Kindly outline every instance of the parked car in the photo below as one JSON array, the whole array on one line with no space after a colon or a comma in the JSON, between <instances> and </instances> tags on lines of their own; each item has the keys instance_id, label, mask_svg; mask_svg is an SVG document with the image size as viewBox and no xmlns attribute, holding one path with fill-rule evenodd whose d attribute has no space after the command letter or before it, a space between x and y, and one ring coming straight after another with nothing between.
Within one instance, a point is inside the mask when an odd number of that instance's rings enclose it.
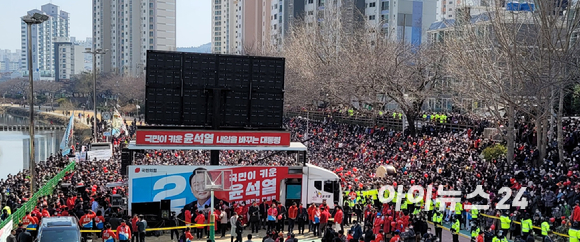
<instances>
[{"instance_id":1,"label":"parked car","mask_svg":"<svg viewBox=\"0 0 580 242\"><path fill-rule=\"evenodd\" d=\"M83 242L78 221L76 217L69 216L67 217L57 217L43 218L41 223L38 229L38 234L35 242Z\"/></svg>"}]
</instances>

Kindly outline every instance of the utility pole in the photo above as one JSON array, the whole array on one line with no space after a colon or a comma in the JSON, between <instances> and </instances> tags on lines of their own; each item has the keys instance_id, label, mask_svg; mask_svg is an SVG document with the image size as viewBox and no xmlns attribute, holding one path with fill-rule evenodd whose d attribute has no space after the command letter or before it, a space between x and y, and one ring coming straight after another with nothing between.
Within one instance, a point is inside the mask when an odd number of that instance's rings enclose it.
<instances>
[{"instance_id":1,"label":"utility pole","mask_svg":"<svg viewBox=\"0 0 580 242\"><path fill-rule=\"evenodd\" d=\"M105 55L108 50L97 49L91 52L91 48L86 48L84 53L91 54L92 54L93 58L93 71L92 69L93 77L93 107L94 111L93 134L94 139L93 142L94 143L98 142L97 125L97 119L96 92L96 83L97 77L96 56L99 55Z\"/></svg>"},{"instance_id":2,"label":"utility pole","mask_svg":"<svg viewBox=\"0 0 580 242\"><path fill-rule=\"evenodd\" d=\"M27 46L29 86L29 113L30 117L29 128L30 141L29 146L29 157L30 189L30 197L34 194L36 190L35 177L34 140L34 100L33 77L33 72L32 49L32 33L31 26L34 24L40 24L44 22L49 19L49 15L39 14L41 13L36 13L31 16L29 15L23 16L22 19L27 25Z\"/></svg>"}]
</instances>

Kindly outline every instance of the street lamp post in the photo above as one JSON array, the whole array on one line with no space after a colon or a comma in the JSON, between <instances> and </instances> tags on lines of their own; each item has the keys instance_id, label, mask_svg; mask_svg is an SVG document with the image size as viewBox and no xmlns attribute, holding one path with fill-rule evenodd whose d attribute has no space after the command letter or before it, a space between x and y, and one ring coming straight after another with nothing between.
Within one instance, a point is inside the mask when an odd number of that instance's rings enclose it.
<instances>
[{"instance_id":1,"label":"street lamp post","mask_svg":"<svg viewBox=\"0 0 580 242\"><path fill-rule=\"evenodd\" d=\"M38 13L34 13L36 14L23 16L22 19L27 25L27 46L29 86L29 113L30 117L29 128L30 141L29 146L29 161L30 183L30 196L32 196L36 189L35 179L34 142L34 100L33 77L33 72L32 49L32 33L31 26L34 24L40 24L49 19L48 15Z\"/></svg>"},{"instance_id":2,"label":"street lamp post","mask_svg":"<svg viewBox=\"0 0 580 242\"><path fill-rule=\"evenodd\" d=\"M97 75L96 60L96 56L99 55L105 55L108 50L97 49L91 52L91 48L86 48L84 53L92 54L93 58L93 71L92 69L93 75L93 104L94 112L93 133L94 139L93 143L98 141L97 130L97 117L96 96L96 83Z\"/></svg>"}]
</instances>

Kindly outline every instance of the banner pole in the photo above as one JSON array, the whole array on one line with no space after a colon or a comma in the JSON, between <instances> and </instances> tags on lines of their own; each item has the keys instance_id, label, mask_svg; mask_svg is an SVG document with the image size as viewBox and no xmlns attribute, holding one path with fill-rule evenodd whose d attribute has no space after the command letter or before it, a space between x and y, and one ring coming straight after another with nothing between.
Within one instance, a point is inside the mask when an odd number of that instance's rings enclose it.
<instances>
[{"instance_id":1,"label":"banner pole","mask_svg":"<svg viewBox=\"0 0 580 242\"><path fill-rule=\"evenodd\" d=\"M215 190L211 189L210 194L210 200L211 198L210 205L211 205L209 219L210 217L210 225L209 230L210 239L211 241L215 241L215 225L214 206L214 191Z\"/></svg>"}]
</instances>

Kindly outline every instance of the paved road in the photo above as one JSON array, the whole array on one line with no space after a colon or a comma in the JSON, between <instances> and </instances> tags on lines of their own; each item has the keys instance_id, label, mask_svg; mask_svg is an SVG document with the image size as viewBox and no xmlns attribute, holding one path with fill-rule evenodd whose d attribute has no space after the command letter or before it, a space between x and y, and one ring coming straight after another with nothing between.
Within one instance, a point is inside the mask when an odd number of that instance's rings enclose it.
<instances>
[{"instance_id":1,"label":"paved road","mask_svg":"<svg viewBox=\"0 0 580 242\"><path fill-rule=\"evenodd\" d=\"M152 236L146 237L145 242L170 242L177 241L177 237L171 240L169 233L167 233L158 237ZM296 238L301 242L321 242L320 238L312 236L312 234L307 233L304 235L297 235ZM450 232L444 229L442 235L442 242L452 242L452 236ZM253 234L254 239L251 239L255 242L261 242L263 237L265 236L266 232L265 230L261 230L259 234ZM222 238L218 235L216 235L216 242L231 242L229 229L226 234L226 237ZM467 235L459 236L459 242L469 242ZM247 236L251 230L246 229L243 234L243 240L245 241L247 240ZM205 238L201 239L196 239L193 241L200 241L204 242L208 240ZM435 231L431 224L432 231ZM95 241L102 241L100 240L92 240Z\"/></svg>"}]
</instances>

